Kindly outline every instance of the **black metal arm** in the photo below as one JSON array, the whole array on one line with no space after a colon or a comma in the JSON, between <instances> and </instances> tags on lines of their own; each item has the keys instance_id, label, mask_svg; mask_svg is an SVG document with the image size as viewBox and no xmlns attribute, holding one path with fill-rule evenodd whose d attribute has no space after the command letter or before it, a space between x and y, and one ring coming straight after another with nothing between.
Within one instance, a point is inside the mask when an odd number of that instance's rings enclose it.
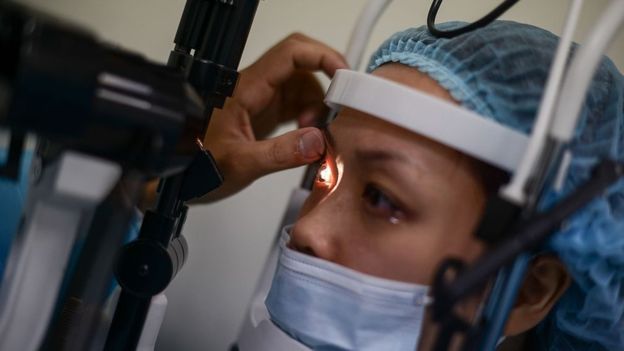
<instances>
[{"instance_id":1,"label":"black metal arm","mask_svg":"<svg viewBox=\"0 0 624 351\"><path fill-rule=\"evenodd\" d=\"M117 279L123 288L107 340L105 350L134 350L139 340L152 297L165 289L185 260L177 258L176 254L185 254L185 250L170 250L171 245L178 245L187 210L183 202L203 195L220 185L222 178L211 155L202 149L185 172L161 180L156 208L147 212L137 241L126 246L120 256L116 272ZM259 0L187 0L175 39L175 47L169 58L168 65L182 71L205 102L204 114L207 118L202 133L192 136L201 144L203 133L213 109L222 107L227 97L232 95L238 78L237 69Z\"/></svg>"},{"instance_id":2,"label":"black metal arm","mask_svg":"<svg viewBox=\"0 0 624 351\"><path fill-rule=\"evenodd\" d=\"M601 194L611 185L624 176L624 164L608 161L604 161L595 167L592 178L585 184L577 189L565 199L546 212L537 214L521 223L508 238L493 249L489 251L470 267L458 260L452 259L445 261L438 270L433 286L434 303L432 311L434 320L441 324L441 330L438 335L434 350L439 351L446 351L454 336L460 333L470 336L475 336L478 332L478 326L473 326L454 313L454 308L458 302L483 288L495 273L501 268L512 262L519 254L533 250L537 248L556 231L566 219L584 206L595 197ZM464 350L471 350L469 342L465 345Z\"/></svg>"}]
</instances>

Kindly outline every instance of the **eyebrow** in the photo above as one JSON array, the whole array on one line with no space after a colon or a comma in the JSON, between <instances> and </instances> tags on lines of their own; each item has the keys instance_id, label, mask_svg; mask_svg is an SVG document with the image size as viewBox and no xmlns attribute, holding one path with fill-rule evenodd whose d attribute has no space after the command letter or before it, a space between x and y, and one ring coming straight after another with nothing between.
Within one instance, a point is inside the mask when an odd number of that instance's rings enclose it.
<instances>
[{"instance_id":1,"label":"eyebrow","mask_svg":"<svg viewBox=\"0 0 624 351\"><path fill-rule=\"evenodd\" d=\"M398 162L404 164L408 164L415 167L420 173L423 169L421 164L412 158L403 153L387 149L361 148L355 150L355 154L356 158L362 161L371 163L376 162ZM336 150L336 142L327 125L323 130L327 144L328 144L331 150Z\"/></svg>"}]
</instances>

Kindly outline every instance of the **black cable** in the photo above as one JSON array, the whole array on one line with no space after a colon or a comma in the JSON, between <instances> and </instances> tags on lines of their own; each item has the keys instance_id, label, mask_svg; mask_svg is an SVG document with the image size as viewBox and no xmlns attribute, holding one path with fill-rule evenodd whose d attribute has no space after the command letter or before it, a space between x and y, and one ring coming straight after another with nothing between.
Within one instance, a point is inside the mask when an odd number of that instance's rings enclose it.
<instances>
[{"instance_id":1,"label":"black cable","mask_svg":"<svg viewBox=\"0 0 624 351\"><path fill-rule=\"evenodd\" d=\"M452 38L476 29L484 27L494 21L520 0L506 0L486 15L478 20L467 25L456 29L446 31L437 29L435 23L436 17L443 0L433 0L427 16L427 24L429 32L436 37L445 38Z\"/></svg>"}]
</instances>

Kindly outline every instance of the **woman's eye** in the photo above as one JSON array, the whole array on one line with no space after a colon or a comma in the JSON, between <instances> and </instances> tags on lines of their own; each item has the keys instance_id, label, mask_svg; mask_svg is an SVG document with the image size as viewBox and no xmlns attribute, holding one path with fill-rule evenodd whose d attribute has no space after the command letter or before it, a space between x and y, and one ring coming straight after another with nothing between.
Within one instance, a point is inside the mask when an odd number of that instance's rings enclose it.
<instances>
[{"instance_id":1,"label":"woman's eye","mask_svg":"<svg viewBox=\"0 0 624 351\"><path fill-rule=\"evenodd\" d=\"M316 176L316 180L317 182L322 184L323 185L330 186L332 183L332 178L333 176L332 171L330 167L327 162L324 162L320 167L318 171Z\"/></svg>"},{"instance_id":2,"label":"woman's eye","mask_svg":"<svg viewBox=\"0 0 624 351\"><path fill-rule=\"evenodd\" d=\"M366 185L363 195L363 198L368 208L372 211L378 214L389 221L390 223L395 224L399 223L406 216L399 206L394 203L385 193L373 184Z\"/></svg>"}]
</instances>

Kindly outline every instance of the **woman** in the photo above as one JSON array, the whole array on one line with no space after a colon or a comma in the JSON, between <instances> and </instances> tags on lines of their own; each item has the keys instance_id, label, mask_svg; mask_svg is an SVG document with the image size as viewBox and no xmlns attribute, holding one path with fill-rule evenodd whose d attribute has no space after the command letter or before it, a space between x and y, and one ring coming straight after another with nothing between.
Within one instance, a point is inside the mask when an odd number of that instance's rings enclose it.
<instances>
[{"instance_id":1,"label":"woman","mask_svg":"<svg viewBox=\"0 0 624 351\"><path fill-rule=\"evenodd\" d=\"M482 214L487 196L502 183L500 172L453 149L358 111L345 109L326 130L327 145L323 159L336 182L324 170L294 226L284 235L281 262L302 261L312 283L328 283L319 275L338 274L340 282L351 278L358 290L367 291L383 286L389 292L378 295L384 298L399 291L426 291L441 260L452 256L471 262L488 249L471 235ZM553 238L544 252L534 257L504 332L520 350L624 350L624 299L621 287L624 277L624 187L621 181L570 219L564 229ZM531 130L558 38L542 29L513 22L498 21L484 28L452 39L436 39L423 27L395 34L374 54L369 68L372 73L466 108L526 134ZM281 263L266 303L273 322L292 338L313 349L328 350L358 349L413 350L422 328L421 350L431 346L430 323L423 323L422 308L396 319L399 303L387 308L361 308L377 302L368 295L332 293L330 289L317 289L286 271L297 269ZM226 174L234 181L213 197L234 192L262 174L284 166L316 160L324 151L318 131L308 128L282 138L311 134L313 142L305 145L292 138L284 144L255 140L254 131L267 132L259 127L267 120L274 121L296 110L275 112L275 88L287 81L297 81L296 68L324 67L329 73L340 64L335 53L284 68L274 79L261 68L288 45L281 43L243 73L237 94L213 118L206 141ZM607 59L598 70L584 106L580 126L570 147L574 155L562 193L549 188L541 205L550 206L586 180L592 167L600 158L624 159L624 78ZM297 35L289 48L291 56L300 60L307 55L294 53L298 44L311 45L310 39ZM250 159L252 145L262 146L267 159ZM463 312L471 316L482 298L476 295ZM298 114L307 123L313 112ZM320 266L319 274L310 273L309 266ZM237 153L249 158L249 163L235 157ZM280 92L292 97L293 90L285 89ZM448 23L446 29L460 24Z\"/></svg>"}]
</instances>

